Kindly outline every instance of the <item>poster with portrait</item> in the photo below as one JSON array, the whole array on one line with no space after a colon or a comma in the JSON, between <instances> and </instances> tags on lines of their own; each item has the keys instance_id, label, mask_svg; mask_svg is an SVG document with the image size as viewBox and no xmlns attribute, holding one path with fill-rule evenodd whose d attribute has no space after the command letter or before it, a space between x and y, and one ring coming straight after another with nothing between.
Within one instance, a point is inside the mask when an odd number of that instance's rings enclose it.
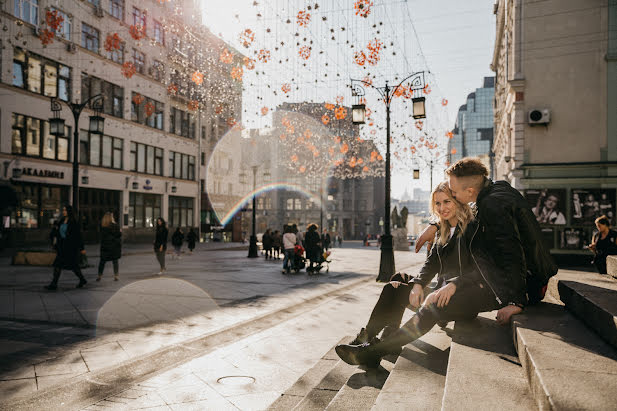
<instances>
[{"instance_id":1,"label":"poster with portrait","mask_svg":"<svg viewBox=\"0 0 617 411\"><path fill-rule=\"evenodd\" d=\"M566 220L565 214L566 194L565 189L528 189L523 192L538 222L542 225L566 225Z\"/></svg>"},{"instance_id":2,"label":"poster with portrait","mask_svg":"<svg viewBox=\"0 0 617 411\"><path fill-rule=\"evenodd\" d=\"M572 217L571 221L573 225L586 225L593 226L595 219L605 214L611 222L611 225L615 225L615 205L616 193L615 189L572 189L572 205L571 209Z\"/></svg>"},{"instance_id":3,"label":"poster with portrait","mask_svg":"<svg viewBox=\"0 0 617 411\"><path fill-rule=\"evenodd\" d=\"M573 227L565 228L559 232L559 248L569 250L581 250L586 249L589 244L591 243L593 231L589 228Z\"/></svg>"}]
</instances>

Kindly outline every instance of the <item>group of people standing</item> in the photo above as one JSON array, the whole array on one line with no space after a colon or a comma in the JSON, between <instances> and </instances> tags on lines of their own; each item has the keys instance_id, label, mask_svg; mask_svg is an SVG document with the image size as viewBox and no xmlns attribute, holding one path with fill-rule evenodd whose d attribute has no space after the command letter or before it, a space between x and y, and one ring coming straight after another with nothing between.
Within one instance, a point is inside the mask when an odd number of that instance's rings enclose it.
<instances>
[{"instance_id":1,"label":"group of people standing","mask_svg":"<svg viewBox=\"0 0 617 411\"><path fill-rule=\"evenodd\" d=\"M154 252L160 267L159 276L166 272L166 262L165 258L167 249L168 236L169 232L165 220L160 216L156 221L156 226L155 239L153 243ZM178 226L172 235L171 240L172 245L174 248L174 253L172 254L172 258L181 259L182 247L185 237L184 232ZM186 236L187 245L191 254L192 254L198 237L193 228L190 229Z\"/></svg>"},{"instance_id":2,"label":"group of people standing","mask_svg":"<svg viewBox=\"0 0 617 411\"><path fill-rule=\"evenodd\" d=\"M307 227L306 234L299 231L296 224L289 224L284 227L284 232L282 238L282 245L284 250L283 273L290 273L295 258L296 246L301 246L304 250L306 254L306 259L309 263L306 271L312 271L315 266L320 264L323 251L327 251L331 245L331 236L325 228L322 234L319 233L317 224L310 223Z\"/></svg>"}]
</instances>

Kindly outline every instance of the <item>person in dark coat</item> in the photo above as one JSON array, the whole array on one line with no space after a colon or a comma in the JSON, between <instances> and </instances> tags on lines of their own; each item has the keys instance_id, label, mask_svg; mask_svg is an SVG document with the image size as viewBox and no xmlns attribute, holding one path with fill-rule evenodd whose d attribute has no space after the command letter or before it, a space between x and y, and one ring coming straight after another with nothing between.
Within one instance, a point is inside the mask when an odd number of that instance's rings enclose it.
<instances>
[{"instance_id":1,"label":"person in dark coat","mask_svg":"<svg viewBox=\"0 0 617 411\"><path fill-rule=\"evenodd\" d=\"M593 262L600 274L607 274L607 256L612 255L617 255L617 231L611 229L610 224L610 220L604 215L599 217L595 220L595 224L598 230L598 231L593 237L593 242L587 247L594 252L595 256Z\"/></svg>"},{"instance_id":2,"label":"person in dark coat","mask_svg":"<svg viewBox=\"0 0 617 411\"><path fill-rule=\"evenodd\" d=\"M307 267L307 271L312 271L314 264L319 264L319 262L321 251L321 239L318 231L316 230L318 229L316 224L310 224L308 228L304 239L306 255L309 262L309 266Z\"/></svg>"},{"instance_id":3,"label":"person in dark coat","mask_svg":"<svg viewBox=\"0 0 617 411\"><path fill-rule=\"evenodd\" d=\"M107 261L112 261L114 273L114 281L119 281L119 266L118 261L121 257L121 238L122 234L118 225L115 221L112 212L106 212L101 221L101 236L100 257L98 269L98 276L96 281L100 281Z\"/></svg>"},{"instance_id":4,"label":"person in dark coat","mask_svg":"<svg viewBox=\"0 0 617 411\"><path fill-rule=\"evenodd\" d=\"M157 220L156 234L154 243L153 243L155 254L160 266L160 270L158 274L161 275L166 271L165 256L166 251L167 247L168 235L168 231L165 220L160 216Z\"/></svg>"},{"instance_id":5,"label":"person in dark coat","mask_svg":"<svg viewBox=\"0 0 617 411\"><path fill-rule=\"evenodd\" d=\"M280 259L280 255L282 244L282 236L279 230L275 230L274 234L272 235L273 257L273 258L278 259Z\"/></svg>"},{"instance_id":6,"label":"person in dark coat","mask_svg":"<svg viewBox=\"0 0 617 411\"><path fill-rule=\"evenodd\" d=\"M190 252L192 254L195 247L196 242L197 238L197 234L195 232L193 228L192 227L187 235L187 241Z\"/></svg>"},{"instance_id":7,"label":"person in dark coat","mask_svg":"<svg viewBox=\"0 0 617 411\"><path fill-rule=\"evenodd\" d=\"M172 236L171 242L174 247L174 249L175 257L179 259L180 258L182 245L184 239L184 235L181 229L178 226Z\"/></svg>"},{"instance_id":8,"label":"person in dark coat","mask_svg":"<svg viewBox=\"0 0 617 411\"><path fill-rule=\"evenodd\" d=\"M331 238L330 235L326 229L324 229L321 238L323 248L327 251L330 247L331 242Z\"/></svg>"},{"instance_id":9,"label":"person in dark coat","mask_svg":"<svg viewBox=\"0 0 617 411\"><path fill-rule=\"evenodd\" d=\"M262 239L262 245L266 260L272 258L272 246L273 242L272 239L272 235L270 229L267 229L265 233L263 234Z\"/></svg>"},{"instance_id":10,"label":"person in dark coat","mask_svg":"<svg viewBox=\"0 0 617 411\"><path fill-rule=\"evenodd\" d=\"M59 222L60 221L57 220L53 221L51 230L49 235L49 239L51 248L55 251L57 251L57 240L59 232Z\"/></svg>"},{"instance_id":11,"label":"person in dark coat","mask_svg":"<svg viewBox=\"0 0 617 411\"><path fill-rule=\"evenodd\" d=\"M65 205L62 210L62 216L56 236L56 247L57 255L53 264L54 269L52 282L44 288L51 290L56 290L58 281L62 270L65 269L72 270L78 278L79 282L76 287L81 289L87 282L82 273L79 264L81 254L85 254L83 239L80 230L79 225L73 215L73 208L69 205Z\"/></svg>"}]
</instances>

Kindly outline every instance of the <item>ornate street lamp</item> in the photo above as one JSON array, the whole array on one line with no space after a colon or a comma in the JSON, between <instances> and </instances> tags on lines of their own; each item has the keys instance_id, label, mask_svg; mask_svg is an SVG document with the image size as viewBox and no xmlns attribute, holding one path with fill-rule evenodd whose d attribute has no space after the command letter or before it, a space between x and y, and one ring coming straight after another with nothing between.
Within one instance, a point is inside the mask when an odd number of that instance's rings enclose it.
<instances>
[{"instance_id":1,"label":"ornate street lamp","mask_svg":"<svg viewBox=\"0 0 617 411\"><path fill-rule=\"evenodd\" d=\"M90 117L89 132L102 135L104 131L104 119L100 114L103 108L103 97L99 94L89 98L83 103L64 102L71 109L74 119L73 149L72 200L73 212L78 215L79 187L78 177L79 173L79 118L83 109L89 104L96 114ZM65 136L65 130L64 119L60 118L60 113L62 109L61 100L56 98L51 98L51 109L53 117L49 119L50 127L50 134L57 136Z\"/></svg>"},{"instance_id":2,"label":"ornate street lamp","mask_svg":"<svg viewBox=\"0 0 617 411\"><path fill-rule=\"evenodd\" d=\"M365 104L354 104L356 105L352 105L352 123L357 125L364 124L365 122L365 112L366 114Z\"/></svg>"},{"instance_id":3,"label":"ornate street lamp","mask_svg":"<svg viewBox=\"0 0 617 411\"><path fill-rule=\"evenodd\" d=\"M412 117L415 119L426 117L425 109L424 105L425 101L424 97L420 96L421 91L425 86L424 71L414 73L406 77L395 88L390 88L387 81L384 87L376 87L369 83L363 80L351 80L352 96L358 99L359 104L352 107L352 120L355 124L363 124L365 109L363 104L365 93L364 86L368 86L378 91L382 99L386 106L386 147L385 170L385 181L384 232L381 243L381 255L379 273L376 281L387 282L395 272L395 264L393 250L392 237L390 229L390 201L391 189L390 166L390 107L393 97L402 84L409 81L409 89L413 92L412 101L413 107ZM358 122L356 123L353 108L357 106L357 118Z\"/></svg>"}]
</instances>

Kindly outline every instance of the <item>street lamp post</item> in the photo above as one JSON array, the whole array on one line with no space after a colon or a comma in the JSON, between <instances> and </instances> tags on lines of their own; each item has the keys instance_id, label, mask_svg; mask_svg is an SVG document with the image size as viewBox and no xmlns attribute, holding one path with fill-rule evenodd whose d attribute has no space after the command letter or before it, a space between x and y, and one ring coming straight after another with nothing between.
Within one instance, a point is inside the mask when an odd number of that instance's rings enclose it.
<instances>
[{"instance_id":1,"label":"street lamp post","mask_svg":"<svg viewBox=\"0 0 617 411\"><path fill-rule=\"evenodd\" d=\"M390 200L391 190L390 167L390 108L393 97L402 84L409 80L410 84L409 89L413 92L412 101L413 112L412 115L414 119L418 119L425 118L425 98L420 95L421 91L425 86L424 77L424 71L414 73L406 77L395 88L390 88L387 81L384 87L376 87L369 83L363 80L351 80L352 95L359 99L359 104L352 105L352 122L355 124L363 124L365 119L365 105L363 104L365 92L363 86L368 86L373 88L379 92L386 107L386 146L385 177L384 234L381 238L381 255L379 273L377 279L380 282L387 282L395 272L395 263L394 259L392 237L390 227Z\"/></svg>"},{"instance_id":2,"label":"street lamp post","mask_svg":"<svg viewBox=\"0 0 617 411\"><path fill-rule=\"evenodd\" d=\"M250 239L248 258L257 258L258 256L257 244L256 229L256 178L258 166L252 166L253 176L253 187L252 210L252 233Z\"/></svg>"},{"instance_id":3,"label":"street lamp post","mask_svg":"<svg viewBox=\"0 0 617 411\"><path fill-rule=\"evenodd\" d=\"M93 103L91 108L95 111L95 115L90 116L89 131L91 133L102 135L104 132L104 119L100 114L102 107L103 97L99 94L89 98L82 103L64 102L72 112L74 119L73 148L72 177L72 205L74 214L78 215L79 187L78 183L79 169L79 118L84 108L91 102ZM49 119L50 127L50 134L57 136L64 135L65 131L64 119L60 118L60 113L62 109L61 100L56 98L51 98L51 110L54 116Z\"/></svg>"}]
</instances>

